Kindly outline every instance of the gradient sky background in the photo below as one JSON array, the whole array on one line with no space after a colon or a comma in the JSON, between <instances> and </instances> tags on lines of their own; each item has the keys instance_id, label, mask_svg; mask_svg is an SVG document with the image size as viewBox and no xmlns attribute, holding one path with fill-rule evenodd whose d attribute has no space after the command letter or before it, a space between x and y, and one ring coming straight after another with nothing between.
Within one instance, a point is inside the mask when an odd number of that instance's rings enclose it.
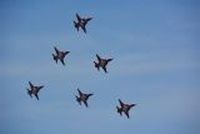
<instances>
[{"instance_id":1,"label":"gradient sky background","mask_svg":"<svg viewBox=\"0 0 200 134\"><path fill-rule=\"evenodd\" d=\"M199 124L200 122L200 106L199 102L200 92L200 58L199 54L200 48L200 35L200 2L197 0L126 0L122 1L110 0L98 1L84 0L0 0L0 45L1 43L0 64L0 133L3 134L76 134L80 133L95 134L120 134L125 133L134 134L196 134L200 132ZM94 18L87 26L88 33L78 32L75 29L72 22L75 18L75 12L83 16L93 16ZM116 110L115 106L118 105L118 97L128 103L138 103L137 107L131 110L129 121L125 116L120 117ZM108 66L108 75L101 70L99 73L94 67L93 62L96 53L103 57L113 57L114 59ZM92 92L95 94L89 101L89 109L83 106L79 106L74 97L77 87L86 92ZM54 62L51 55L54 51L52 46L56 46L61 49L71 51L70 55L65 59L67 65L63 66ZM28 86L28 81L32 81L35 85L45 85L45 88L39 92L40 101L30 98L25 91Z\"/></svg>"}]
</instances>

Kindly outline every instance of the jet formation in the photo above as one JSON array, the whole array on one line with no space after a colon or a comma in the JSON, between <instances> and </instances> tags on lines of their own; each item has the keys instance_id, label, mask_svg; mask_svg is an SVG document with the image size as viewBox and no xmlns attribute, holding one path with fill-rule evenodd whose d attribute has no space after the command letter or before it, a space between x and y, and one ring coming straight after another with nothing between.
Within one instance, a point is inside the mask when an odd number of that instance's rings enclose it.
<instances>
[{"instance_id":1,"label":"jet formation","mask_svg":"<svg viewBox=\"0 0 200 134\"><path fill-rule=\"evenodd\" d=\"M85 34L86 32L87 34L86 26L90 20L91 21L94 18L92 17L81 17L77 12L76 15L76 21L73 21L74 26L78 32L80 29L81 28ZM95 69L96 68L99 72L101 67L105 73L108 73L107 68L108 63L109 63L114 59L112 58L101 58L97 53L96 55L97 61L93 61ZM127 104L118 99L120 106L116 106L118 114L119 113L122 117L122 113L124 113L128 119L129 117L130 119L129 113L130 109L136 106L136 104ZM52 53L53 59L56 63L57 64L59 60L62 64L63 65L65 65L65 61L64 60L66 56L67 55L71 52L69 51L62 51L58 49L58 48L54 46L55 53ZM88 106L88 100L92 95L93 97L93 93L84 93L78 88L77 87L78 95L75 95L77 103L78 102L81 106L82 104L83 103L87 108ZM28 82L31 89L27 88L27 92L30 97L32 98L33 94L35 96L38 101L39 99L38 92L45 86L37 86L33 85L30 81Z\"/></svg>"}]
</instances>

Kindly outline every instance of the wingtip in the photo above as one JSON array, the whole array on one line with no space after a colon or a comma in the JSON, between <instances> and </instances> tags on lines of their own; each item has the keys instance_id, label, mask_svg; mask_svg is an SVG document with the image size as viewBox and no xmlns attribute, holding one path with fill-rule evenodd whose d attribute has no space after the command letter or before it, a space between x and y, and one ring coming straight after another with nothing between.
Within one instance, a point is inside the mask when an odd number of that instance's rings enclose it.
<instances>
[{"instance_id":1,"label":"wingtip","mask_svg":"<svg viewBox=\"0 0 200 134\"><path fill-rule=\"evenodd\" d=\"M93 96L94 94L95 93L90 93L89 96Z\"/></svg>"},{"instance_id":2,"label":"wingtip","mask_svg":"<svg viewBox=\"0 0 200 134\"><path fill-rule=\"evenodd\" d=\"M81 93L81 90L78 88L77 87L77 91Z\"/></svg>"}]
</instances>

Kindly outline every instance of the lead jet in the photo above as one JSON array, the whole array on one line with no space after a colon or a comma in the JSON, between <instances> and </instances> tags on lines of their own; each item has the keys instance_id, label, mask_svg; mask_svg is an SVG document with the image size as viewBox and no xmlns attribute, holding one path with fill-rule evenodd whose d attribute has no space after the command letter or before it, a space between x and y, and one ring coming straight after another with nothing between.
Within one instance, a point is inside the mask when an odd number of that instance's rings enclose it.
<instances>
[{"instance_id":1,"label":"lead jet","mask_svg":"<svg viewBox=\"0 0 200 134\"><path fill-rule=\"evenodd\" d=\"M80 17L76 12L76 15L77 21L73 21L74 25L74 26L77 30L78 32L80 27L85 33L87 33L86 26L89 21L92 20L92 17L86 17L88 18L84 17Z\"/></svg>"},{"instance_id":2,"label":"lead jet","mask_svg":"<svg viewBox=\"0 0 200 134\"><path fill-rule=\"evenodd\" d=\"M57 54L52 54L53 58L57 64L58 60L60 60L63 65L65 65L64 59L66 55L70 53L70 51L62 51L58 50L55 46L54 49L56 53Z\"/></svg>"},{"instance_id":3,"label":"lead jet","mask_svg":"<svg viewBox=\"0 0 200 134\"><path fill-rule=\"evenodd\" d=\"M135 104L127 104L123 103L119 98L118 100L119 102L121 107L116 106L118 114L119 113L122 117L122 112L124 112L124 113L127 117L128 119L129 117L129 110L133 107L137 105Z\"/></svg>"},{"instance_id":4,"label":"lead jet","mask_svg":"<svg viewBox=\"0 0 200 134\"><path fill-rule=\"evenodd\" d=\"M76 96L76 100L81 106L82 102L84 103L87 108L88 106L87 99L88 101L89 97L93 95L92 93L87 94L80 91L79 88L77 90L79 94L79 96Z\"/></svg>"},{"instance_id":5,"label":"lead jet","mask_svg":"<svg viewBox=\"0 0 200 134\"><path fill-rule=\"evenodd\" d=\"M107 68L106 67L109 62L113 60L113 58L109 58L107 59L101 58L97 53L96 55L98 62L94 61L95 66L99 72L101 66L101 68L105 71L103 72L107 73Z\"/></svg>"},{"instance_id":6,"label":"lead jet","mask_svg":"<svg viewBox=\"0 0 200 134\"><path fill-rule=\"evenodd\" d=\"M45 86L35 86L29 81L30 90L29 88L27 88L27 92L30 97L32 98L32 94L36 96L34 97L38 98L36 99L39 100L38 92Z\"/></svg>"}]
</instances>

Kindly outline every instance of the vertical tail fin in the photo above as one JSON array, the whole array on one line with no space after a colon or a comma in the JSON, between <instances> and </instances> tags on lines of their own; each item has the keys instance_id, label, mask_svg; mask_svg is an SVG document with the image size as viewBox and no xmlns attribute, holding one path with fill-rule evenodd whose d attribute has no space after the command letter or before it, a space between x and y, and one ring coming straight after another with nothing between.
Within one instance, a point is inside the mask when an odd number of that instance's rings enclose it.
<instances>
[{"instance_id":1,"label":"vertical tail fin","mask_svg":"<svg viewBox=\"0 0 200 134\"><path fill-rule=\"evenodd\" d=\"M30 91L27 87L27 93L32 99L32 94L31 89Z\"/></svg>"},{"instance_id":2,"label":"vertical tail fin","mask_svg":"<svg viewBox=\"0 0 200 134\"><path fill-rule=\"evenodd\" d=\"M58 58L56 55L52 54L53 58L56 62L57 64Z\"/></svg>"},{"instance_id":3,"label":"vertical tail fin","mask_svg":"<svg viewBox=\"0 0 200 134\"><path fill-rule=\"evenodd\" d=\"M75 27L76 27L78 23L74 21L73 22Z\"/></svg>"},{"instance_id":4,"label":"vertical tail fin","mask_svg":"<svg viewBox=\"0 0 200 134\"><path fill-rule=\"evenodd\" d=\"M81 101L80 97L76 96L74 97L76 97L76 101L81 105Z\"/></svg>"},{"instance_id":5,"label":"vertical tail fin","mask_svg":"<svg viewBox=\"0 0 200 134\"><path fill-rule=\"evenodd\" d=\"M79 24L77 22L73 21L74 25L74 26L77 30L78 32L79 30Z\"/></svg>"},{"instance_id":6,"label":"vertical tail fin","mask_svg":"<svg viewBox=\"0 0 200 134\"><path fill-rule=\"evenodd\" d=\"M116 105L117 111L120 115L122 115L122 109L117 106Z\"/></svg>"},{"instance_id":7,"label":"vertical tail fin","mask_svg":"<svg viewBox=\"0 0 200 134\"><path fill-rule=\"evenodd\" d=\"M99 64L94 61L95 66L99 72L99 66L100 68Z\"/></svg>"}]
</instances>

